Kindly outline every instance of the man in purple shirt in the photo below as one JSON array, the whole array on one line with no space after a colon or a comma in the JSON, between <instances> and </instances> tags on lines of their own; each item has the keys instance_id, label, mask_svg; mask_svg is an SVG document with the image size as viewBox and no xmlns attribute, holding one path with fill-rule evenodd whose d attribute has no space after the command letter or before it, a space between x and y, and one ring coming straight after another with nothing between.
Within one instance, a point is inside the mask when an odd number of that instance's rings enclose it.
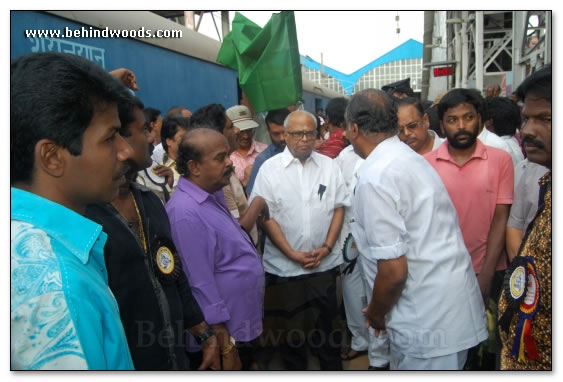
<instances>
[{"instance_id":1,"label":"man in purple shirt","mask_svg":"<svg viewBox=\"0 0 563 382\"><path fill-rule=\"evenodd\" d=\"M177 189L166 206L171 226L173 240L180 254L183 268L188 277L193 294L200 306L207 323L215 329L220 348L223 370L248 368L253 364L253 345L251 341L256 340L262 332L264 285L264 270L256 250L251 240L228 210L221 189L228 184L233 168L232 162L229 158L229 145L227 139L216 131L205 128L197 128L186 133L180 144L176 167L181 175Z\"/></svg>"}]
</instances>

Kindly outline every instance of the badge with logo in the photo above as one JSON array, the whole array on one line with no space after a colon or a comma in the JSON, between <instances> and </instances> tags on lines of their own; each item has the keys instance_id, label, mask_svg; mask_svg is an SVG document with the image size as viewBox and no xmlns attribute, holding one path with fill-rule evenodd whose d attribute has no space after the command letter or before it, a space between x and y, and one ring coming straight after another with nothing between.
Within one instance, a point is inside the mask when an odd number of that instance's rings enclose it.
<instances>
[{"instance_id":1,"label":"badge with logo","mask_svg":"<svg viewBox=\"0 0 563 382\"><path fill-rule=\"evenodd\" d=\"M171 240L164 238L156 238L151 246L152 252L153 253L152 258L153 262L156 267L156 274L157 276L163 284L169 284L175 282L179 276L182 270L180 260L176 252L175 246Z\"/></svg>"},{"instance_id":2,"label":"badge with logo","mask_svg":"<svg viewBox=\"0 0 563 382\"><path fill-rule=\"evenodd\" d=\"M515 333L514 344L510 356L518 358L518 361L525 361L524 349L530 360L535 360L540 358L533 337L532 324L532 320L539 308L540 286L533 257L528 256L526 257L516 257L511 264L506 274L504 284L504 291L508 306L506 311L500 319L499 326L507 333L514 314L518 313L518 322Z\"/></svg>"},{"instance_id":3,"label":"badge with logo","mask_svg":"<svg viewBox=\"0 0 563 382\"><path fill-rule=\"evenodd\" d=\"M351 233L350 233L345 240L343 250L343 256L345 261L347 262L351 262L356 259L359 255L359 251L357 248L356 243Z\"/></svg>"}]
</instances>

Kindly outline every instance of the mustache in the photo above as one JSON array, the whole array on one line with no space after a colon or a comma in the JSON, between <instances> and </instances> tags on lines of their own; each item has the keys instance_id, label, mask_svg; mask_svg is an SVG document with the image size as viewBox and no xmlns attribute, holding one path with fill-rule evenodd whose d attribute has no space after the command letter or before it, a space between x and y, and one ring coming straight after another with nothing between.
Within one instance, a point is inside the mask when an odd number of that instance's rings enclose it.
<instances>
[{"instance_id":1,"label":"mustache","mask_svg":"<svg viewBox=\"0 0 563 382\"><path fill-rule=\"evenodd\" d=\"M542 142L529 136L525 136L522 140L522 146L524 146L526 144L530 144L535 146L540 149L541 149L545 148L545 144Z\"/></svg>"},{"instance_id":2,"label":"mustache","mask_svg":"<svg viewBox=\"0 0 563 382\"><path fill-rule=\"evenodd\" d=\"M469 137L473 136L473 134L467 131L461 130L463 131L459 131L454 134L453 138L457 138L464 135Z\"/></svg>"}]
</instances>

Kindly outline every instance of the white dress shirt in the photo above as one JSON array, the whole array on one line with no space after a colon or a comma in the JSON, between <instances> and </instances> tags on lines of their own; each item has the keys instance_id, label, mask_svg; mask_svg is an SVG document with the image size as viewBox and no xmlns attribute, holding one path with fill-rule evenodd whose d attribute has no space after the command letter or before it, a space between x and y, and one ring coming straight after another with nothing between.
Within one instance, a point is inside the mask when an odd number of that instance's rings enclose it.
<instances>
[{"instance_id":1,"label":"white dress shirt","mask_svg":"<svg viewBox=\"0 0 563 382\"><path fill-rule=\"evenodd\" d=\"M489 131L485 126L478 136L482 143L489 146L501 149L505 151L510 154L510 149L507 143L500 137L496 134Z\"/></svg>"},{"instance_id":2,"label":"white dress shirt","mask_svg":"<svg viewBox=\"0 0 563 382\"><path fill-rule=\"evenodd\" d=\"M357 182L357 173L364 160L355 153L351 144L342 150L341 152L334 160L340 168L342 174L352 202L354 192ZM350 220L353 219L353 205L345 209L345 215L338 241L334 246L343 249L346 239L350 233Z\"/></svg>"},{"instance_id":3,"label":"white dress shirt","mask_svg":"<svg viewBox=\"0 0 563 382\"><path fill-rule=\"evenodd\" d=\"M520 162L524 160L524 158L520 145L518 141L514 136L507 135L505 136L500 137L507 145L509 149L509 153L511 156L515 169Z\"/></svg>"},{"instance_id":4,"label":"white dress shirt","mask_svg":"<svg viewBox=\"0 0 563 382\"><path fill-rule=\"evenodd\" d=\"M434 141L432 149L432 151L436 150L446 139L445 138L441 138L436 132L430 129L429 128L428 133L434 137Z\"/></svg>"},{"instance_id":5,"label":"white dress shirt","mask_svg":"<svg viewBox=\"0 0 563 382\"><path fill-rule=\"evenodd\" d=\"M335 208L350 205L350 199L343 177L337 164L329 157L313 152L303 165L286 147L283 152L267 160L260 168L252 192L249 203L257 196L264 198L268 205L271 217L279 224L290 246L297 251L308 252L321 247L326 239ZM265 244L263 259L265 271L283 277L289 277L325 271L334 268L343 262L339 247L335 245L331 254L322 260L319 267L312 269L304 269L301 265L285 256L268 238Z\"/></svg>"},{"instance_id":6,"label":"white dress shirt","mask_svg":"<svg viewBox=\"0 0 563 382\"><path fill-rule=\"evenodd\" d=\"M381 142L371 153L360 168L354 199L355 221L352 225L352 231L361 254L368 279L373 283L378 260L396 259L404 255L408 264L408 277L400 298L386 316L386 326L390 335L392 354L401 353L420 358L438 357L459 352L474 346L487 338L485 309L469 253L465 247L456 212L440 177L427 161L394 136Z\"/></svg>"}]
</instances>

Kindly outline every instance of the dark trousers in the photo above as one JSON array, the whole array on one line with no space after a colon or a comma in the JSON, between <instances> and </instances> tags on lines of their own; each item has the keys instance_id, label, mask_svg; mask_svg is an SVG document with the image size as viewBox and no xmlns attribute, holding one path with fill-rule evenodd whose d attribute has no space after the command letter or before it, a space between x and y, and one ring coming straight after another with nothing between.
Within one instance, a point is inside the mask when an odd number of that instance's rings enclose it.
<instances>
[{"instance_id":1,"label":"dark trousers","mask_svg":"<svg viewBox=\"0 0 563 382\"><path fill-rule=\"evenodd\" d=\"M236 346L239 357L241 361L241 370L245 371L252 370L256 361L255 358L257 350L257 339L249 342L237 342ZM190 370L196 370L201 365L203 358L203 354L200 350L199 352L186 352L190 362Z\"/></svg>"},{"instance_id":2,"label":"dark trousers","mask_svg":"<svg viewBox=\"0 0 563 382\"><path fill-rule=\"evenodd\" d=\"M263 346L279 347L284 363L284 367L288 370L307 370L307 345L313 354L318 355L321 370L342 370L340 351L342 333L334 329L334 322L337 317L336 283L337 269L294 277L282 277L266 273L265 311L264 330L261 342Z\"/></svg>"}]
</instances>

